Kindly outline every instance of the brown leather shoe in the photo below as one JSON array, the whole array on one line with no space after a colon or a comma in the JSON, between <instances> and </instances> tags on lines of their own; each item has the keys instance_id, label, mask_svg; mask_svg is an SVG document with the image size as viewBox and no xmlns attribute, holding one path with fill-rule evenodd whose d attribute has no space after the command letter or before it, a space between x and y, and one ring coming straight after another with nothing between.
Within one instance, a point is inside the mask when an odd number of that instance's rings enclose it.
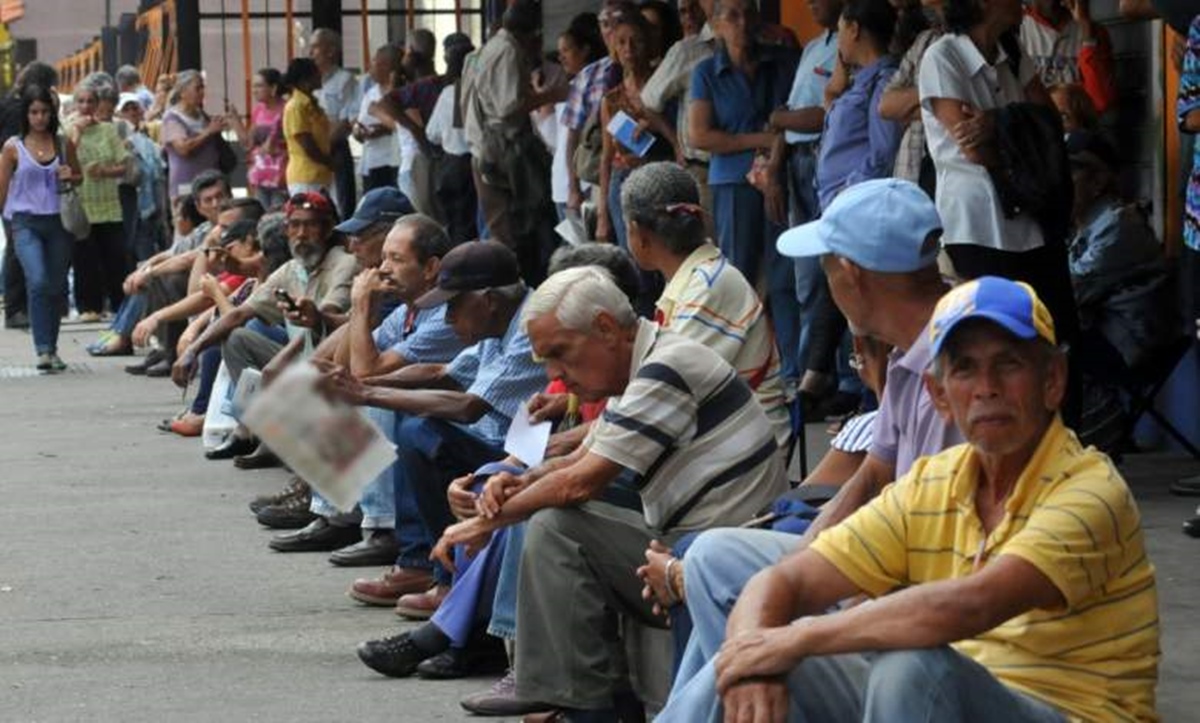
<instances>
[{"instance_id":1,"label":"brown leather shoe","mask_svg":"<svg viewBox=\"0 0 1200 723\"><path fill-rule=\"evenodd\" d=\"M428 569L394 567L375 580L362 578L355 580L347 592L349 597L365 604L387 607L394 607L401 597L408 594L428 590L432 584L432 575Z\"/></svg>"},{"instance_id":2,"label":"brown leather shoe","mask_svg":"<svg viewBox=\"0 0 1200 723\"><path fill-rule=\"evenodd\" d=\"M450 585L434 585L424 592L407 594L399 598L396 603L395 613L399 616L413 620L425 620L430 618L437 610L450 591Z\"/></svg>"},{"instance_id":3,"label":"brown leather shoe","mask_svg":"<svg viewBox=\"0 0 1200 723\"><path fill-rule=\"evenodd\" d=\"M283 490L275 494L260 496L251 501L249 505L250 511L256 515L263 509L273 506L280 505L294 498L308 496L310 492L310 486L298 476L293 476Z\"/></svg>"}]
</instances>

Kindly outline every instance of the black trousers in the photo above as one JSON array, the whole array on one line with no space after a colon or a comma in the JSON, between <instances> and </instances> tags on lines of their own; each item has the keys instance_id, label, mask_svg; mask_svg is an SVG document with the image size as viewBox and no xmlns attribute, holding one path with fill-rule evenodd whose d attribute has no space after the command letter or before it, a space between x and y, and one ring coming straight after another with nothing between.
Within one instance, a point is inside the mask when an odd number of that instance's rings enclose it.
<instances>
[{"instance_id":1,"label":"black trousers","mask_svg":"<svg viewBox=\"0 0 1200 723\"><path fill-rule=\"evenodd\" d=\"M7 242L3 253L4 297L5 315L6 321L14 315L27 313L27 296L24 273L20 263L16 256L14 239L10 222L6 218L3 222L3 228Z\"/></svg>"},{"instance_id":2,"label":"black trousers","mask_svg":"<svg viewBox=\"0 0 1200 723\"><path fill-rule=\"evenodd\" d=\"M73 265L75 270L75 305L79 312L101 312L106 299L115 314L124 298L123 282L130 269L127 263L127 251L124 225L122 221L92 224L89 237L75 244Z\"/></svg>"},{"instance_id":3,"label":"black trousers","mask_svg":"<svg viewBox=\"0 0 1200 723\"><path fill-rule=\"evenodd\" d=\"M816 281L817 285L812 311L808 358L800 361L806 362L805 369L826 374L835 374L837 353L849 324L833 300L825 273L820 273Z\"/></svg>"},{"instance_id":4,"label":"black trousers","mask_svg":"<svg viewBox=\"0 0 1200 723\"><path fill-rule=\"evenodd\" d=\"M967 244L952 244L945 247L959 276L967 280L989 275L1027 283L1033 288L1054 319L1056 335L1059 343L1068 345L1068 360L1074 356L1075 344L1079 334L1079 321L1065 245L1061 241L1047 240L1044 246L1030 251L1010 252ZM1074 426L1079 420L1082 407L1082 383L1077 363L1071 363L1067 395L1063 408L1063 414L1068 426Z\"/></svg>"},{"instance_id":5,"label":"black trousers","mask_svg":"<svg viewBox=\"0 0 1200 723\"><path fill-rule=\"evenodd\" d=\"M371 169L362 177L363 189L364 195L369 192L377 188L390 187L396 188L398 184L398 168L393 166L385 166Z\"/></svg>"}]
</instances>

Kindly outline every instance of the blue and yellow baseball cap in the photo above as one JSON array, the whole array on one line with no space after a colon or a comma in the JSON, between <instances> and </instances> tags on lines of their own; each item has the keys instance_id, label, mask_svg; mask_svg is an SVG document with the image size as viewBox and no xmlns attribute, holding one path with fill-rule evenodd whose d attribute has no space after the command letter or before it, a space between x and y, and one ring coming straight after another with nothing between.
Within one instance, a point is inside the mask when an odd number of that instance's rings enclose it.
<instances>
[{"instance_id":1,"label":"blue and yellow baseball cap","mask_svg":"<svg viewBox=\"0 0 1200 723\"><path fill-rule=\"evenodd\" d=\"M908 181L890 178L866 181L846 188L824 210L820 219L788 230L777 239L777 249L784 257L807 257L831 254L846 258L861 268L880 273L912 273L936 264L940 245L929 235L942 229L942 223L932 200L916 185Z\"/></svg>"},{"instance_id":2,"label":"blue and yellow baseball cap","mask_svg":"<svg viewBox=\"0 0 1200 723\"><path fill-rule=\"evenodd\" d=\"M999 325L1019 338L1029 340L1040 337L1052 344L1057 344L1053 319L1049 311L1028 284L997 277L985 276L958 286L943 296L936 306L930 326L931 339L934 355L939 354L952 331L963 321L978 318L987 319Z\"/></svg>"}]
</instances>

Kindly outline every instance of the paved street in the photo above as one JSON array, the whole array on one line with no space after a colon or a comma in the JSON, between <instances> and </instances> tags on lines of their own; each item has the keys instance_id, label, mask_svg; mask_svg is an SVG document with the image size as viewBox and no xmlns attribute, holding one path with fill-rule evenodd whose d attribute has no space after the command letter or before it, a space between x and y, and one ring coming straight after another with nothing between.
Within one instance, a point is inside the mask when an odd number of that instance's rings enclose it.
<instances>
[{"instance_id":1,"label":"paved street","mask_svg":"<svg viewBox=\"0 0 1200 723\"><path fill-rule=\"evenodd\" d=\"M126 359L90 360L82 350L98 327L67 326L60 351L73 370L55 378L34 376L31 344L26 334L0 330L0 538L0 721L463 721L457 698L491 681L428 682L383 679L360 664L352 651L357 641L402 628L389 610L362 607L343 595L349 581L365 572L332 567L321 554L282 555L267 550L268 533L257 526L245 506L252 496L280 488L284 473L242 472L202 459L198 443L156 432L153 424L177 411L181 397L168 380L138 380L120 371ZM1196 564L1200 542L1183 536L1178 527L1197 502L1171 497L1165 487L1176 475L1200 473L1200 466L1176 456L1142 455L1129 461L1128 474L1141 502L1153 560L1158 569L1164 626L1164 657L1159 698L1164 721L1196 720L1200 704L1200 585Z\"/></svg>"}]
</instances>

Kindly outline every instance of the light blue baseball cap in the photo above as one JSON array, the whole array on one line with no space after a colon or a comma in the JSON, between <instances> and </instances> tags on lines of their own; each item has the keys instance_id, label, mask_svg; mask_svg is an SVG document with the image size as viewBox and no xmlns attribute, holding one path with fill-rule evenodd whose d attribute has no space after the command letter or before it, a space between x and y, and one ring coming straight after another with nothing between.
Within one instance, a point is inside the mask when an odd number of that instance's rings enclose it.
<instances>
[{"instance_id":1,"label":"light blue baseball cap","mask_svg":"<svg viewBox=\"0 0 1200 723\"><path fill-rule=\"evenodd\" d=\"M877 179L856 184L843 190L825 210L820 219L792 228L777 239L777 251L788 257L806 257L832 254L846 258L864 269L882 273L910 273L936 264L939 248L937 243L928 242L930 234L942 229L942 223L932 200L915 184L901 179Z\"/></svg>"}]
</instances>

